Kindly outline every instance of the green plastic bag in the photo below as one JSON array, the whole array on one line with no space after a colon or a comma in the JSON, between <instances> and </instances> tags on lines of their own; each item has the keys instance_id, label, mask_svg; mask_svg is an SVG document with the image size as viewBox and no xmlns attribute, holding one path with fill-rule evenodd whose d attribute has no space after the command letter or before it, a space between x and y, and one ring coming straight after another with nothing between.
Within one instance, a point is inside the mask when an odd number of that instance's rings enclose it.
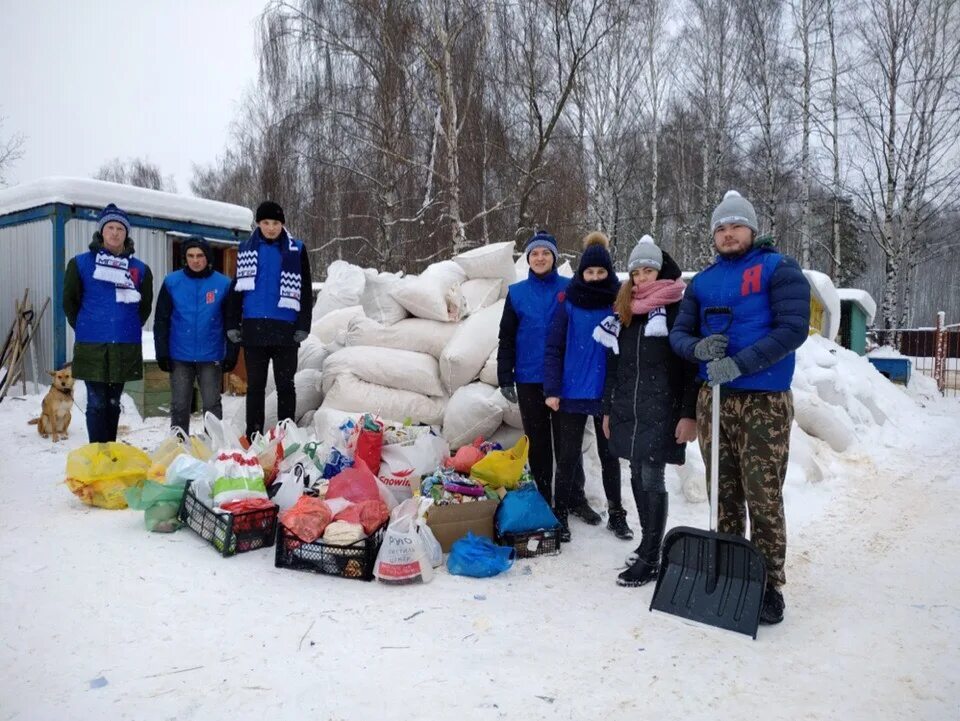
<instances>
[{"instance_id":1,"label":"green plastic bag","mask_svg":"<svg viewBox=\"0 0 960 721\"><path fill-rule=\"evenodd\" d=\"M182 525L176 516L186 487L186 483L163 484L148 480L141 486L128 489L124 494L130 508L137 510L143 510L146 529L152 532L173 532L179 529Z\"/></svg>"}]
</instances>

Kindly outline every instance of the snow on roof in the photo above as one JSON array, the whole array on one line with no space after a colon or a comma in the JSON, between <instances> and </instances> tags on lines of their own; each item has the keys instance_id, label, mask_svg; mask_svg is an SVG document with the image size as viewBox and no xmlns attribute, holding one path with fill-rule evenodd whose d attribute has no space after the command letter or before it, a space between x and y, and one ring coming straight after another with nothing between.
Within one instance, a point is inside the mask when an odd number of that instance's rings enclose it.
<instances>
[{"instance_id":1,"label":"snow on roof","mask_svg":"<svg viewBox=\"0 0 960 721\"><path fill-rule=\"evenodd\" d=\"M61 177L49 177L0 190L0 216L53 203L62 203L100 209L112 202L129 213L145 216L247 231L252 228L253 216L251 209L231 204L93 179Z\"/></svg>"},{"instance_id":2,"label":"snow on roof","mask_svg":"<svg viewBox=\"0 0 960 721\"><path fill-rule=\"evenodd\" d=\"M867 317L866 321L868 326L873 324L875 318L877 307L876 302L868 292L862 289L850 288L838 288L837 293L841 301L850 301L856 304L866 313Z\"/></svg>"},{"instance_id":3,"label":"snow on roof","mask_svg":"<svg viewBox=\"0 0 960 721\"><path fill-rule=\"evenodd\" d=\"M832 339L836 337L840 328L840 300L835 287L830 277L823 273L817 271L804 269L803 272L811 287L811 291L823 306L827 322L825 337Z\"/></svg>"}]
</instances>

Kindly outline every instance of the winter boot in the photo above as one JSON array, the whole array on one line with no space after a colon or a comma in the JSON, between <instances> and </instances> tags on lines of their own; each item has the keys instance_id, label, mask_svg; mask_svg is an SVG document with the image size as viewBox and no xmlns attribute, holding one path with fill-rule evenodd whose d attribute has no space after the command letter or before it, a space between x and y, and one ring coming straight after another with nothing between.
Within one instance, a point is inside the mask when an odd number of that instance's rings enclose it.
<instances>
[{"instance_id":1,"label":"winter boot","mask_svg":"<svg viewBox=\"0 0 960 721\"><path fill-rule=\"evenodd\" d=\"M785 605L784 599L782 594L779 590L768 584L764 594L760 617L760 624L773 625L782 622L784 613Z\"/></svg>"},{"instance_id":2,"label":"winter boot","mask_svg":"<svg viewBox=\"0 0 960 721\"><path fill-rule=\"evenodd\" d=\"M557 508L553 510L556 517L560 524L560 539L561 543L571 542L571 535L568 522L568 511L564 508Z\"/></svg>"},{"instance_id":3,"label":"winter boot","mask_svg":"<svg viewBox=\"0 0 960 721\"><path fill-rule=\"evenodd\" d=\"M633 532L626 523L626 511L621 508L610 508L607 529L614 533L616 537L622 540L632 540L634 536Z\"/></svg>"},{"instance_id":4,"label":"winter boot","mask_svg":"<svg viewBox=\"0 0 960 721\"><path fill-rule=\"evenodd\" d=\"M602 520L600 514L593 510L584 497L580 502L573 505L569 512L578 517L587 524L593 526L599 525Z\"/></svg>"},{"instance_id":5,"label":"winter boot","mask_svg":"<svg viewBox=\"0 0 960 721\"><path fill-rule=\"evenodd\" d=\"M642 530L641 542L636 551L637 559L629 568L618 575L617 584L623 586L641 586L655 579L659 573L661 545L665 528L668 509L668 494L657 492L642 492L637 500Z\"/></svg>"}]
</instances>

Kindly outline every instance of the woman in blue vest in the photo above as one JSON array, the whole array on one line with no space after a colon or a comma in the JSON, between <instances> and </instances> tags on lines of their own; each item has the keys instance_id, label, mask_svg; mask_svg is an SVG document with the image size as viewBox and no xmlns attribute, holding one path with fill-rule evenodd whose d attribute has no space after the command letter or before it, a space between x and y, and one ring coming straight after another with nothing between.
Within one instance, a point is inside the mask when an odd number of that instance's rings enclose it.
<instances>
[{"instance_id":1,"label":"woman in blue vest","mask_svg":"<svg viewBox=\"0 0 960 721\"><path fill-rule=\"evenodd\" d=\"M308 254L302 242L292 237L284 226L285 218L282 207L275 202L265 201L258 206L255 216L257 227L248 239L240 245L237 261L237 269L228 309L228 338L243 347L247 373L246 418L246 434L249 439L256 432L263 432L266 377L269 365L272 360L278 401L278 419L295 419L296 397L294 378L297 368L298 347L308 336L312 320L312 280Z\"/></svg>"},{"instance_id":2,"label":"woman in blue vest","mask_svg":"<svg viewBox=\"0 0 960 721\"><path fill-rule=\"evenodd\" d=\"M602 401L606 371L606 348L594 339L594 330L611 312L620 286L607 247L609 241L602 232L588 234L577 273L557 305L551 320L545 353L544 382L545 404L553 410L553 441L557 460L555 509L562 526L561 540L570 541L568 514L575 485L576 470L587 420L592 417L597 437L597 448L602 468L603 484L609 511L608 528L621 539L628 540L633 537L625 519L626 515L621 503L619 460L611 453L602 429Z\"/></svg>"},{"instance_id":3,"label":"woman in blue vest","mask_svg":"<svg viewBox=\"0 0 960 721\"><path fill-rule=\"evenodd\" d=\"M529 270L527 279L510 285L500 324L497 363L498 382L504 398L519 405L524 433L529 437L529 462L532 474L542 495L551 504L553 497L553 465L552 412L545 404L543 388L544 351L549 324L560 295L567 287L569 279L558 275L557 268L558 250L555 238L546 231L537 231L526 244L525 252ZM588 504L583 492L584 481L582 462L578 462L575 489L571 511L593 525L600 523L600 517Z\"/></svg>"},{"instance_id":4,"label":"woman in blue vest","mask_svg":"<svg viewBox=\"0 0 960 721\"><path fill-rule=\"evenodd\" d=\"M225 333L225 311L231 280L213 269L211 248L204 238L194 236L184 241L182 249L184 267L165 278L158 298L154 321L154 339L157 363L160 369L171 374L171 426L188 434L194 382L198 381L204 414L209 412L222 419L221 391L222 373L231 371L236 363L238 351L236 344L228 343Z\"/></svg>"},{"instance_id":5,"label":"woman in blue vest","mask_svg":"<svg viewBox=\"0 0 960 721\"><path fill-rule=\"evenodd\" d=\"M87 395L85 416L90 443L116 441L124 383L143 378L143 368L141 328L150 315L153 297L152 273L148 266L134 257L134 244L129 236L130 224L127 213L110 203L97 217L97 228L88 251L75 256L67 265L64 282L63 309L68 321L75 332L72 367L72 377L85 381Z\"/></svg>"}]
</instances>

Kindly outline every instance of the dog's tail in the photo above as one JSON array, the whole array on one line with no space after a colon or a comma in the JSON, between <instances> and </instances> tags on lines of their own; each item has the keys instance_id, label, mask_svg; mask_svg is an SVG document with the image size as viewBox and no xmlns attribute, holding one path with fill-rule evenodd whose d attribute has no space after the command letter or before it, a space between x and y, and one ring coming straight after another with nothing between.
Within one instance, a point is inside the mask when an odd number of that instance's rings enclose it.
<instances>
[{"instance_id":1,"label":"dog's tail","mask_svg":"<svg viewBox=\"0 0 960 721\"><path fill-rule=\"evenodd\" d=\"M38 417L32 419L28 421L28 425L38 425L40 418Z\"/></svg>"}]
</instances>

